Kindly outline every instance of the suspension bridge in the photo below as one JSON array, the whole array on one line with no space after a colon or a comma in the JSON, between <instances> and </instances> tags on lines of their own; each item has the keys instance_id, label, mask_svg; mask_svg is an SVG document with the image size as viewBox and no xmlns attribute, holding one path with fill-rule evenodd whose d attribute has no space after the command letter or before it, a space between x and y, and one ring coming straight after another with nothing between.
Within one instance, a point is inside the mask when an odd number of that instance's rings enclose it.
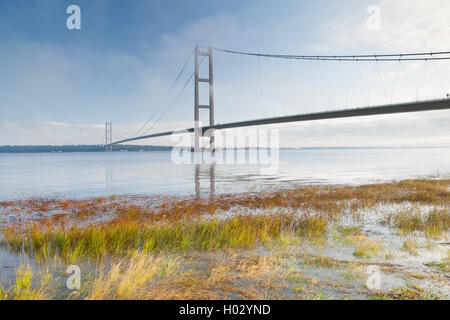
<instances>
[{"instance_id":1,"label":"suspension bridge","mask_svg":"<svg viewBox=\"0 0 450 320\"><path fill-rule=\"evenodd\" d=\"M218 52L234 55L263 58L294 60L345 62L378 62L431 61L450 60L450 51L363 55L302 55L268 54L237 51L218 48L208 48L197 46L192 53L194 57L194 71L182 88L182 92L193 78L194 80L194 116L195 126L191 128L147 134L139 134L146 126L150 125L147 132L153 128L170 110L170 106L153 124L151 120L155 115L156 110L148 121L132 136L114 141L112 137L112 123L106 123L105 132L106 140L105 145L107 151L112 151L112 146L129 142L179 134L194 133L195 140L194 147L196 151L201 151L200 140L205 134L209 137L211 150L215 149L214 142L214 130L220 130L265 125L332 119L380 115L419 112L442 110L450 109L450 101L449 94L444 98L398 103L393 103L375 106L342 108L338 110L328 110L317 112L301 113L284 116L263 118L218 124L215 123L214 112L215 108L214 93L214 76L213 53ZM209 87L209 104L200 104L199 100L200 83L206 83ZM209 70L207 79L199 76L199 66L206 57L209 61ZM209 124L203 127L200 122L200 109L205 109L209 111ZM187 67L190 57L181 70L171 88L171 91ZM180 93L175 99L179 97Z\"/></svg>"}]
</instances>

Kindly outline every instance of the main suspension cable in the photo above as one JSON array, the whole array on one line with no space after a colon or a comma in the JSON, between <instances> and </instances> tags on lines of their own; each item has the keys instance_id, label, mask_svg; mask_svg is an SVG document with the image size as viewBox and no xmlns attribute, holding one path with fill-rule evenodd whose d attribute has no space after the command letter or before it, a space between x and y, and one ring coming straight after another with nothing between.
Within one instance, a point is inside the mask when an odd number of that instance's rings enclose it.
<instances>
[{"instance_id":1,"label":"main suspension cable","mask_svg":"<svg viewBox=\"0 0 450 320\"><path fill-rule=\"evenodd\" d=\"M181 77L188 65L188 64L194 53L194 49L190 54L178 75L170 87L166 95L168 97ZM161 107L155 109L151 115L143 125L133 134L128 138L131 138L137 136L152 120L161 108L163 106L159 106Z\"/></svg>"},{"instance_id":2,"label":"main suspension cable","mask_svg":"<svg viewBox=\"0 0 450 320\"><path fill-rule=\"evenodd\" d=\"M168 106L167 108L153 124L141 135L146 135L150 130L156 126L159 122L171 109L174 105L177 100L181 95L184 91L187 86L193 78L195 74L195 71L194 71L187 80L184 85L176 96ZM199 67L202 64L205 58L205 56L203 56L199 63Z\"/></svg>"},{"instance_id":3,"label":"main suspension cable","mask_svg":"<svg viewBox=\"0 0 450 320\"><path fill-rule=\"evenodd\" d=\"M440 60L450 60L450 51L429 52L413 53L376 54L354 55L298 55L276 54L255 53L249 52L231 50L219 48L213 48L213 50L227 53L243 55L284 59L307 60L332 61L350 61L354 62L360 61L364 62L365 61L417 61ZM448 55L443 58L442 55Z\"/></svg>"}]
</instances>

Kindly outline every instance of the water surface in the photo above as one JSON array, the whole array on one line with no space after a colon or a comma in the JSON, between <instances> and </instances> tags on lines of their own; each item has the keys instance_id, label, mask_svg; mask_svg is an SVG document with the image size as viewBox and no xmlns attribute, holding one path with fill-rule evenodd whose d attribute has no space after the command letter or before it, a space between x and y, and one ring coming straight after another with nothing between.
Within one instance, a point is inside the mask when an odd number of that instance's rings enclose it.
<instances>
[{"instance_id":1,"label":"water surface","mask_svg":"<svg viewBox=\"0 0 450 320\"><path fill-rule=\"evenodd\" d=\"M103 196L117 194L148 194L191 195L197 193L205 195L211 192L220 193L252 191L267 187L289 187L294 185L325 184L361 184L435 175L443 177L450 175L450 148L416 149L401 149L319 149L281 150L279 171L271 174L262 174L259 165L176 165L171 162L171 152L58 153L46 153L0 154L0 200L5 200L35 197L80 197Z\"/></svg>"}]
</instances>

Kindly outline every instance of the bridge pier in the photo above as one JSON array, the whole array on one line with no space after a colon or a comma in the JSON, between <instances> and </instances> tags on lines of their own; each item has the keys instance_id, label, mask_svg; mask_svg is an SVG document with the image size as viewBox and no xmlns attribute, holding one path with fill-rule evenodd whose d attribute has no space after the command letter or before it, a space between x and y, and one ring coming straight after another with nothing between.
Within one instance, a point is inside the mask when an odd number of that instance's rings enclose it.
<instances>
[{"instance_id":1,"label":"bridge pier","mask_svg":"<svg viewBox=\"0 0 450 320\"><path fill-rule=\"evenodd\" d=\"M195 197L198 199L202 198L201 197L201 165L196 163L195 168L195 174L194 178L195 184ZM210 166L209 164L209 183L210 181L209 190L209 194L210 198L214 198L215 194L215 164L211 164Z\"/></svg>"},{"instance_id":2,"label":"bridge pier","mask_svg":"<svg viewBox=\"0 0 450 320\"><path fill-rule=\"evenodd\" d=\"M194 102L194 119L195 123L194 138L194 152L203 152L203 147L200 141L204 136L200 121L200 109L209 109L209 127L214 126L214 91L213 68L213 51L210 47L208 51L200 51L198 44L195 49L195 79ZM209 84L209 105L200 105L199 98L199 84L202 82ZM200 78L199 73L199 56L208 57L209 59L209 73L208 78ZM210 150L214 152L215 144L214 133L210 131Z\"/></svg>"},{"instance_id":3,"label":"bridge pier","mask_svg":"<svg viewBox=\"0 0 450 320\"><path fill-rule=\"evenodd\" d=\"M112 123L110 122L111 123L106 122L105 125L105 144L106 152L111 152L112 150Z\"/></svg>"}]
</instances>

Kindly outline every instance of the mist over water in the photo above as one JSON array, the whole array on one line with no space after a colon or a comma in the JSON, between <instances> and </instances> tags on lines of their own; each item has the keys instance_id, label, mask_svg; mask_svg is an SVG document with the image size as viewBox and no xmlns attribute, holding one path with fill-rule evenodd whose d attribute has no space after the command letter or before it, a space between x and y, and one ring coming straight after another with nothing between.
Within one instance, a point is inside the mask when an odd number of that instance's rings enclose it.
<instances>
[{"instance_id":1,"label":"mist over water","mask_svg":"<svg viewBox=\"0 0 450 320\"><path fill-rule=\"evenodd\" d=\"M321 184L362 184L420 177L450 177L450 148L440 148L424 149L320 149L280 150L279 173L261 175L260 165L176 165L171 163L171 152L124 152L102 153L80 153L0 154L0 200L26 199L32 197L70 197L79 198L114 195L148 195L152 194L189 196L194 194L206 196L212 193L231 193L262 190L268 188L286 188L298 185Z\"/></svg>"}]
</instances>

